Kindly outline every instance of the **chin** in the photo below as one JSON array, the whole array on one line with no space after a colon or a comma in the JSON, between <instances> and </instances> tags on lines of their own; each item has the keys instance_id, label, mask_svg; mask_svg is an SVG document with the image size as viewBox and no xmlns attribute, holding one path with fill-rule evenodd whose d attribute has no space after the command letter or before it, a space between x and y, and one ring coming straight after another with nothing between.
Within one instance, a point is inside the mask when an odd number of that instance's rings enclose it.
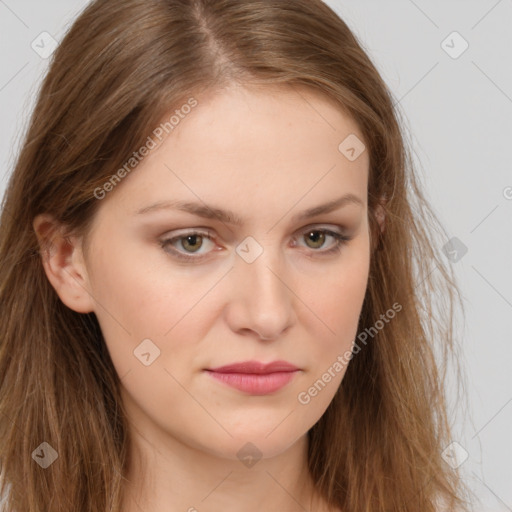
<instances>
[{"instance_id":1,"label":"chin","mask_svg":"<svg viewBox=\"0 0 512 512\"><path fill-rule=\"evenodd\" d=\"M215 436L207 436L213 443L206 446L202 445L202 450L211 454L212 456L241 462L251 468L258 460L262 459L273 458L283 453L299 440L302 436L306 435L307 431L291 435L289 428L284 428L279 433L279 427L269 435L270 429L260 429L253 427L241 428L235 431L229 430L233 437L227 435Z\"/></svg>"}]
</instances>

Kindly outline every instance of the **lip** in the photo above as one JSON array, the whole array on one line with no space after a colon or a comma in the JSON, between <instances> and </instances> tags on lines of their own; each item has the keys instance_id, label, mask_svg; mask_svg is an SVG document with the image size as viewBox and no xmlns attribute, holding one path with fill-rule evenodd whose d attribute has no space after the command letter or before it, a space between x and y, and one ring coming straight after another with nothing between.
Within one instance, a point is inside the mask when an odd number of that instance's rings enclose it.
<instances>
[{"instance_id":1,"label":"lip","mask_svg":"<svg viewBox=\"0 0 512 512\"><path fill-rule=\"evenodd\" d=\"M280 372L290 372L299 370L299 368L286 361L276 361L269 363L262 363L258 361L243 361L245 362L235 363L211 369L207 370L209 371L221 373L233 373L256 374L266 374Z\"/></svg>"},{"instance_id":2,"label":"lip","mask_svg":"<svg viewBox=\"0 0 512 512\"><path fill-rule=\"evenodd\" d=\"M267 364L256 361L244 361L246 362L236 363L206 370L213 378L227 385L247 393L257 395L263 395L275 392L279 390L289 383L300 370L299 368L285 361L275 361Z\"/></svg>"}]
</instances>

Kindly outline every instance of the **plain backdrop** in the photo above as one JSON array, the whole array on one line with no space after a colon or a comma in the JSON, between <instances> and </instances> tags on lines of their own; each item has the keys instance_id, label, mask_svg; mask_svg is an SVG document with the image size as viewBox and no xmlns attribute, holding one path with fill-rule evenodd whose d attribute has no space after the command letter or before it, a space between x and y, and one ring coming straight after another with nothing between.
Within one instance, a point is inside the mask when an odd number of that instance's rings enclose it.
<instances>
[{"instance_id":1,"label":"plain backdrop","mask_svg":"<svg viewBox=\"0 0 512 512\"><path fill-rule=\"evenodd\" d=\"M328 4L336 10L358 37L392 91L411 132L415 159L421 164L420 172L427 195L450 237L456 237L467 251L458 261L451 261L465 299L466 321L459 331L467 377L466 391L470 408L466 416L454 418L457 441L468 456L460 469L481 503L474 510L499 512L512 511L512 371L512 332L509 322L512 318L512 167L510 155L512 139L512 0L431 1L421 0L364 1L328 0ZM45 31L59 42L76 15L89 3L85 0L0 0L0 191L3 195L36 94L48 62L32 49L32 44ZM459 403L453 397L454 413Z\"/></svg>"}]
</instances>

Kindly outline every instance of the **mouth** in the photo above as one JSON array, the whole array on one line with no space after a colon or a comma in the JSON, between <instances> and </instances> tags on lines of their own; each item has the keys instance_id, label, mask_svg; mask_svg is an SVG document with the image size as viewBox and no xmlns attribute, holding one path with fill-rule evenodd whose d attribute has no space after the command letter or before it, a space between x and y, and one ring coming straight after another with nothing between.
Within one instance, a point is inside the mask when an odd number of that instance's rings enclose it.
<instances>
[{"instance_id":1,"label":"mouth","mask_svg":"<svg viewBox=\"0 0 512 512\"><path fill-rule=\"evenodd\" d=\"M264 395L278 391L288 384L301 370L294 365L285 361L277 361L267 364L256 361L247 361L205 370L210 376L224 384L249 394L256 395Z\"/></svg>"}]
</instances>

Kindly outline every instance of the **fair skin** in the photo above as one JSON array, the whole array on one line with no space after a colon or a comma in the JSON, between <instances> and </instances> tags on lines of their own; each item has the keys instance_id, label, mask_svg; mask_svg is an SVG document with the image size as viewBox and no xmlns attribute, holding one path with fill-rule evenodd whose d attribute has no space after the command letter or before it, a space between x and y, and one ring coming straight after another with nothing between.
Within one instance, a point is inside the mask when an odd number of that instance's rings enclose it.
<instances>
[{"instance_id":1,"label":"fair skin","mask_svg":"<svg viewBox=\"0 0 512 512\"><path fill-rule=\"evenodd\" d=\"M102 201L88 238L88 252L82 250L80 238L54 238L54 252L44 262L46 274L62 301L77 313L95 312L121 383L122 400L128 413L134 456L129 471L123 512L234 511L329 511L315 489L307 470L307 431L321 418L343 378L346 366L307 404L299 403L298 394L310 388L344 352L352 348L367 285L370 257L367 193L369 159L367 151L351 162L337 147L351 133L364 140L357 125L324 97L299 89L264 90L237 87L198 98L198 105L164 141ZM241 391L211 377L204 369L247 360L290 362L300 369L283 389L262 395ZM138 215L137 211L158 202L171 200L191 201L232 211L245 221L240 226L171 209L161 209ZM350 202L330 212L295 221L296 214L351 193L362 203ZM133 352L147 338L161 351L159 357L146 367ZM37 217L33 226L41 240L57 228L47 215ZM256 447L259 459L251 468L236 455L249 442ZM337 242L325 229L352 237L338 252L327 253ZM253 254L260 247L263 252L250 264L241 254ZM212 237L187 238L191 231L210 232ZM178 239L163 248L159 242L180 235ZM185 261L175 256L172 250L197 260ZM245 238L252 237L257 245L246 245Z\"/></svg>"}]
</instances>

